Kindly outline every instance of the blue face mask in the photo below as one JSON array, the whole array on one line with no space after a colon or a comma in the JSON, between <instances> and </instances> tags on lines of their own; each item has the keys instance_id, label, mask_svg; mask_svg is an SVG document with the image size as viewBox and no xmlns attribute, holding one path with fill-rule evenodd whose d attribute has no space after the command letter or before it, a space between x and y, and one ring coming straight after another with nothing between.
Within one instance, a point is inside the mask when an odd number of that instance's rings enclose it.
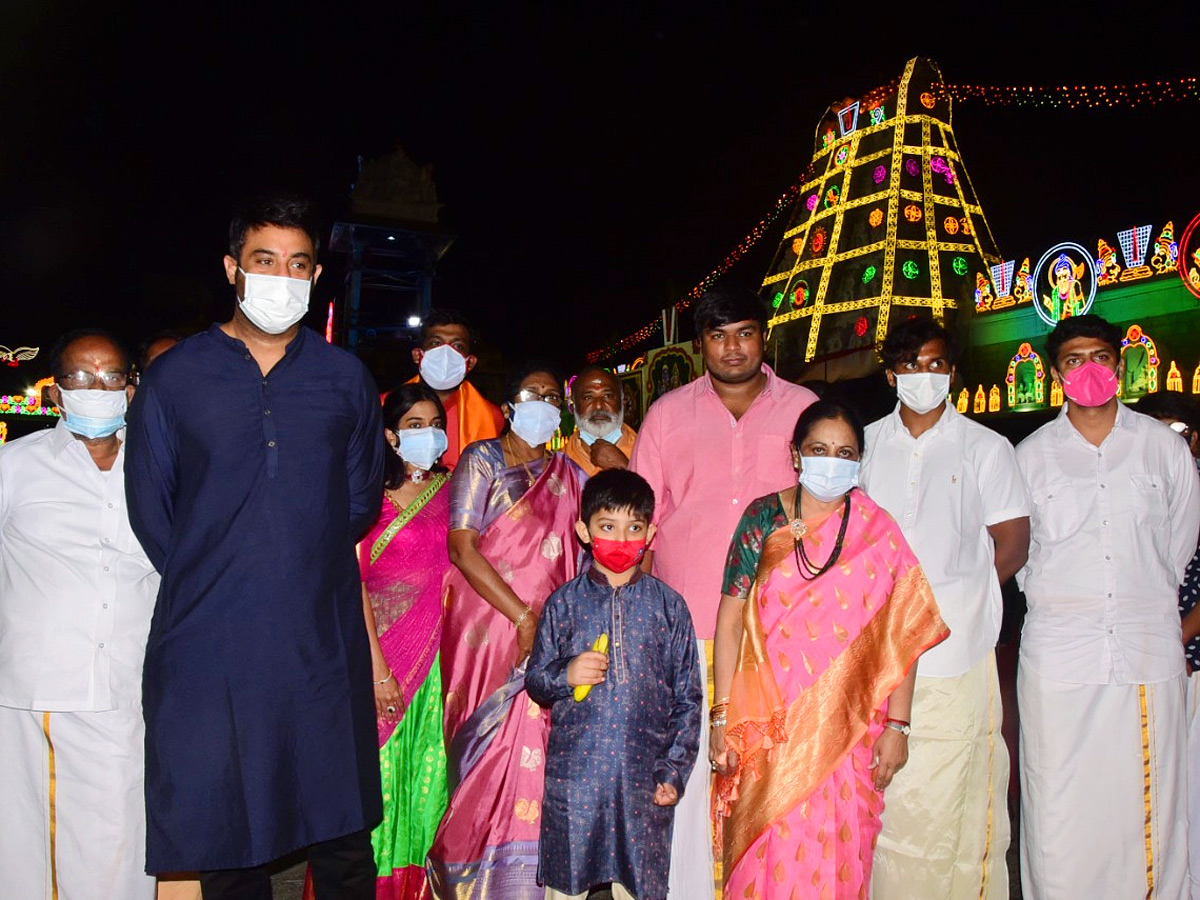
<instances>
[{"instance_id":1,"label":"blue face mask","mask_svg":"<svg viewBox=\"0 0 1200 900\"><path fill-rule=\"evenodd\" d=\"M411 428L398 431L399 446L395 448L396 453L406 462L421 470L429 470L445 452L448 446L448 440L445 432L441 428L432 427L428 428Z\"/></svg>"},{"instance_id":2,"label":"blue face mask","mask_svg":"<svg viewBox=\"0 0 1200 900\"><path fill-rule=\"evenodd\" d=\"M799 474L799 483L812 497L823 502L831 502L840 498L857 485L860 466L858 461L836 457L804 456L801 460L801 470Z\"/></svg>"},{"instance_id":3,"label":"blue face mask","mask_svg":"<svg viewBox=\"0 0 1200 900\"><path fill-rule=\"evenodd\" d=\"M579 434L585 445L591 446L598 440L602 439L614 445L619 441L622 435L622 428L619 426L612 431L600 437L590 433L582 428L579 429Z\"/></svg>"},{"instance_id":4,"label":"blue face mask","mask_svg":"<svg viewBox=\"0 0 1200 900\"><path fill-rule=\"evenodd\" d=\"M69 390L60 388L61 398L61 410L64 423L71 432L85 438L96 439L113 434L125 425L125 413L128 402L126 390L111 391L95 389Z\"/></svg>"}]
</instances>

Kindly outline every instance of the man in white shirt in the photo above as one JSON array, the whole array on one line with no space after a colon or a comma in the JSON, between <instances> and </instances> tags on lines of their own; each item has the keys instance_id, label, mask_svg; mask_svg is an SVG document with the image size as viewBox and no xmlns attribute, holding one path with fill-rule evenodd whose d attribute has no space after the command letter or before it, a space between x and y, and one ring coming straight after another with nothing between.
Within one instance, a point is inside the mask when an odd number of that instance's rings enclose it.
<instances>
[{"instance_id":1,"label":"man in white shirt","mask_svg":"<svg viewBox=\"0 0 1200 900\"><path fill-rule=\"evenodd\" d=\"M5 774L0 779L0 895L16 898L154 898L155 879L145 874L145 813L143 783L142 661L159 579L129 526L123 476L124 409L133 390L128 381L129 360L114 339L100 331L83 331L64 336L50 356L55 383L47 393L64 415L57 425L0 447L0 756Z\"/></svg>"},{"instance_id":2,"label":"man in white shirt","mask_svg":"<svg viewBox=\"0 0 1200 900\"><path fill-rule=\"evenodd\" d=\"M956 368L953 342L944 328L928 319L909 319L891 330L881 349L887 380L900 396L894 413L868 426L861 478L865 491L895 518L923 567L951 636L922 655L914 694L908 763L888 788L871 881L872 898L1009 898L1005 855L1011 838L1006 803L1010 759L1001 733L1002 709L994 652L1002 617L1001 584L1025 564L1029 542L1029 503L1012 446L999 434L958 414L946 400Z\"/></svg>"},{"instance_id":3,"label":"man in white shirt","mask_svg":"<svg viewBox=\"0 0 1200 900\"><path fill-rule=\"evenodd\" d=\"M1120 331L1096 315L1063 319L1048 336L1046 352L1054 379L1062 384L1067 401L1061 414L1021 443L1016 454L1033 501L1032 538L1028 563L1018 576L1028 602L1019 663L1022 884L1025 900L1091 897L1186 897L1188 882L1183 651L1176 596L1200 529L1200 485L1187 447L1167 426L1124 407L1115 397L1123 369L1119 353Z\"/></svg>"}]
</instances>

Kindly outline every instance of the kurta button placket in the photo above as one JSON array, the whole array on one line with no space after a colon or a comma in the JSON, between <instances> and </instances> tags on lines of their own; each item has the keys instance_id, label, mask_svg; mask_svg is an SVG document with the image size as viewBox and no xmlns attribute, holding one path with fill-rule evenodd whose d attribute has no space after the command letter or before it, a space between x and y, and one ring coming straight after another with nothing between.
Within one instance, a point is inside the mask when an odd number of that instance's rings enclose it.
<instances>
[{"instance_id":1,"label":"kurta button placket","mask_svg":"<svg viewBox=\"0 0 1200 900\"><path fill-rule=\"evenodd\" d=\"M268 405L270 385L270 378L261 378L260 383L260 402L262 409L262 431L267 450L267 474L270 479L276 477L278 470L278 437L274 421L271 417L271 411Z\"/></svg>"}]
</instances>

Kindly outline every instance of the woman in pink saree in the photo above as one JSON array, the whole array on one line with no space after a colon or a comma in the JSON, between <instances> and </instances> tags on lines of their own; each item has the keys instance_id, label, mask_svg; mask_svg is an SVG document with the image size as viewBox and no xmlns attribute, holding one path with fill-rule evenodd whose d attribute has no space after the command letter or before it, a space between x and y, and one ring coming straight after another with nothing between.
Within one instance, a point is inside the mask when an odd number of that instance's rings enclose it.
<instances>
[{"instance_id":1,"label":"woman in pink saree","mask_svg":"<svg viewBox=\"0 0 1200 900\"><path fill-rule=\"evenodd\" d=\"M800 484L753 502L744 515L731 543L714 649L714 697L710 758L717 773L713 807L724 863L725 897L831 900L866 897L885 788L907 759L908 720L918 655L948 634L922 571L893 520L855 486L864 430L853 410L822 400L803 412L794 432L793 453Z\"/></svg>"},{"instance_id":2,"label":"woman in pink saree","mask_svg":"<svg viewBox=\"0 0 1200 900\"><path fill-rule=\"evenodd\" d=\"M383 405L384 437L389 446L379 518L358 547L365 620L371 649L384 805L383 820L371 833L376 869L376 900L427 900L431 897L424 864L447 802L446 761L442 731L443 712L441 671L437 661L442 631L442 585L450 565L446 549L449 508L448 472L438 463L447 446L444 409L435 391L414 382L387 393ZM305 885L304 900L314 900L310 877Z\"/></svg>"},{"instance_id":3,"label":"woman in pink saree","mask_svg":"<svg viewBox=\"0 0 1200 900\"><path fill-rule=\"evenodd\" d=\"M547 453L545 445L559 424L563 384L548 367L530 363L514 377L504 409L510 425L501 438L471 443L461 455L451 483L449 550L454 565L446 581L441 662L445 689L445 729L451 791L449 805L428 856L427 869L435 897L452 900L541 900L545 891L536 884L548 716L524 691L524 672L542 605L551 592L575 575L577 558L573 527L578 515L584 473L561 453Z\"/></svg>"}]
</instances>

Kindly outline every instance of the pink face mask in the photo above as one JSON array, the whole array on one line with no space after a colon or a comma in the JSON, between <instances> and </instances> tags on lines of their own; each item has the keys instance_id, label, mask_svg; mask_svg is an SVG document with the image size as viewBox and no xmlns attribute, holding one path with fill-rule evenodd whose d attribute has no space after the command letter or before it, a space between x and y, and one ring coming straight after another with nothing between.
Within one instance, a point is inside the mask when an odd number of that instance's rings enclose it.
<instances>
[{"instance_id":1,"label":"pink face mask","mask_svg":"<svg viewBox=\"0 0 1200 900\"><path fill-rule=\"evenodd\" d=\"M1070 401L1082 407L1096 407L1103 406L1117 394L1118 382L1115 373L1102 364L1088 360L1063 377L1063 392Z\"/></svg>"}]
</instances>

